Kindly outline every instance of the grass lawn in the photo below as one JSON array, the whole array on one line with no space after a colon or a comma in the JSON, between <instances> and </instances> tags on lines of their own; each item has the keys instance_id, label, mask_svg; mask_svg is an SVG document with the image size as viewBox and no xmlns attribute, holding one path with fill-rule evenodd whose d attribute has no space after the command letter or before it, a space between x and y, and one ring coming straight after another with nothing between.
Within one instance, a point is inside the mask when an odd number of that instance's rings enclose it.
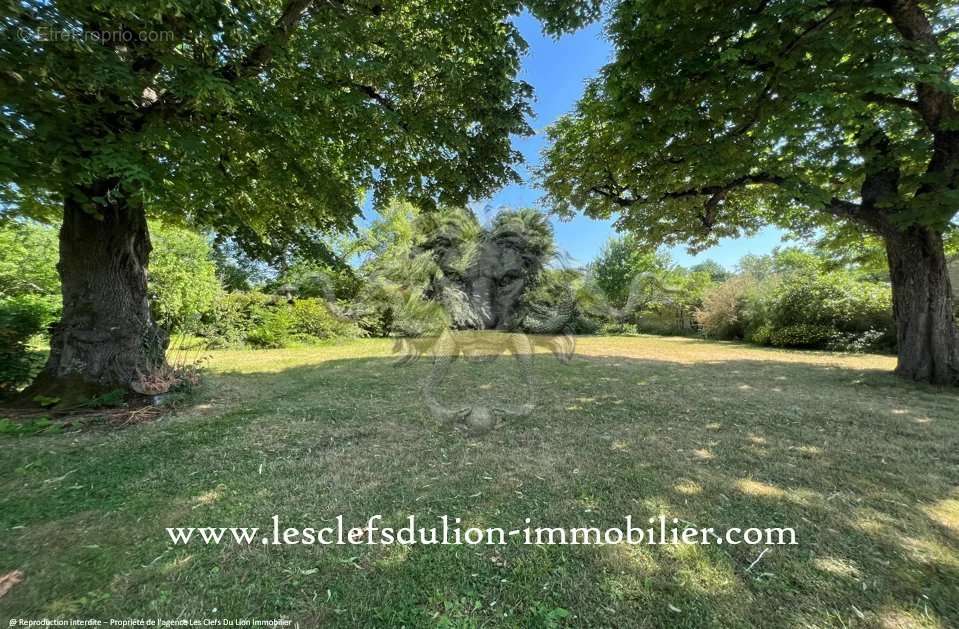
<instances>
[{"instance_id":1,"label":"grass lawn","mask_svg":"<svg viewBox=\"0 0 959 629\"><path fill-rule=\"evenodd\" d=\"M31 617L290 618L302 627L433 625L477 626L784 627L959 627L959 394L901 383L889 374L894 358L778 351L676 338L580 338L570 365L543 354L534 361L538 405L530 417L512 420L481 438L439 428L424 408L420 387L432 368L428 359L395 368L390 341L368 340L294 350L214 352L209 380L192 403L157 421L126 428L0 438L0 575L18 568L26 577L0 600L0 619ZM275 513L286 526L328 526L339 513L351 525L377 513L397 527L412 513L422 523L444 514L462 518L464 525L522 528L527 517L537 526L621 526L626 513L641 521L660 514L715 528L788 526L797 529L798 546L774 546L750 569L763 547L702 545L312 546L171 545L165 526L269 526ZM455 364L440 397L489 402L515 395L516 362L505 357L495 362Z\"/></svg>"}]
</instances>

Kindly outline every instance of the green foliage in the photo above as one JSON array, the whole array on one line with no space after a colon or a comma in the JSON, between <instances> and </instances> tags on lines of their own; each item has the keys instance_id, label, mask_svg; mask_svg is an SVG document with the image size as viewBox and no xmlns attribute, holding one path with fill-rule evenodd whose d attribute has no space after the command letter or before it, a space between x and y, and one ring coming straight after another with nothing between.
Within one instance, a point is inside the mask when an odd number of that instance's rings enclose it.
<instances>
[{"instance_id":1,"label":"green foliage","mask_svg":"<svg viewBox=\"0 0 959 629\"><path fill-rule=\"evenodd\" d=\"M487 232L484 236L490 239L509 242L519 251L524 261L524 272L529 283L526 290L532 289L545 265L556 253L553 229L544 213L532 208L521 208L513 210L502 210L495 215Z\"/></svg>"},{"instance_id":2,"label":"green foliage","mask_svg":"<svg viewBox=\"0 0 959 629\"><path fill-rule=\"evenodd\" d=\"M623 308L627 304L634 281L640 275L664 270L668 267L669 258L664 254L651 250L638 241L634 236L627 235L622 237L611 238L604 246L600 253L590 266L590 273L596 285L603 293L611 306L615 308Z\"/></svg>"},{"instance_id":3,"label":"green foliage","mask_svg":"<svg viewBox=\"0 0 959 629\"><path fill-rule=\"evenodd\" d=\"M748 332L747 339L751 342L758 345L770 345L772 337L775 331L770 323L761 323L760 324Z\"/></svg>"},{"instance_id":4,"label":"green foliage","mask_svg":"<svg viewBox=\"0 0 959 629\"><path fill-rule=\"evenodd\" d=\"M126 403L128 391L122 388L116 388L82 401L71 407L71 410L80 409L110 408L123 406Z\"/></svg>"},{"instance_id":5,"label":"green foliage","mask_svg":"<svg viewBox=\"0 0 959 629\"><path fill-rule=\"evenodd\" d=\"M210 312L221 290L212 256L212 250L205 237L189 229L155 222L150 225L153 248L149 269L151 305L155 319L170 330L182 331L194 325L197 318L205 316ZM0 296L34 295L47 296L57 302L60 298L60 284L56 266L58 260L57 237L57 226L30 221L0 221Z\"/></svg>"},{"instance_id":6,"label":"green foliage","mask_svg":"<svg viewBox=\"0 0 959 629\"><path fill-rule=\"evenodd\" d=\"M737 270L740 275L747 275L759 281L766 280L775 274L776 270L776 264L774 255L762 255L748 254L740 259L737 265Z\"/></svg>"},{"instance_id":7,"label":"green foliage","mask_svg":"<svg viewBox=\"0 0 959 629\"><path fill-rule=\"evenodd\" d=\"M811 348L824 348L829 346L832 341L836 340L836 329L830 326L805 323L789 325L778 328L772 327L768 339L769 344L780 347Z\"/></svg>"},{"instance_id":8,"label":"green foliage","mask_svg":"<svg viewBox=\"0 0 959 629\"><path fill-rule=\"evenodd\" d=\"M933 3L848 1L835 3L805 0L761 3L641 0L612 2L607 29L615 49L612 61L589 83L574 112L557 120L548 130L549 143L540 176L551 206L567 216L581 209L594 218L618 215L617 225L649 245L687 243L698 249L714 245L720 238L750 234L766 224L780 225L808 235L818 228L847 221L856 235L913 224L945 231L959 208L959 144L957 111L959 42L953 29L959 4L954 0Z\"/></svg>"},{"instance_id":9,"label":"green foliage","mask_svg":"<svg viewBox=\"0 0 959 629\"><path fill-rule=\"evenodd\" d=\"M258 348L281 348L297 343L309 343L332 338L355 338L363 335L357 326L351 322L336 317L324 301L316 299L298 299L291 304L277 303L263 312L260 322L247 333L245 340L248 345Z\"/></svg>"},{"instance_id":10,"label":"green foliage","mask_svg":"<svg viewBox=\"0 0 959 629\"><path fill-rule=\"evenodd\" d=\"M234 346L242 345L253 330L261 326L268 316L268 306L273 299L269 296L257 291L224 293L216 300L212 312L202 319L197 334L207 339L211 347Z\"/></svg>"},{"instance_id":11,"label":"green foliage","mask_svg":"<svg viewBox=\"0 0 959 629\"><path fill-rule=\"evenodd\" d=\"M0 220L0 298L27 294L44 295L59 295L60 291L56 265L58 257L58 240L56 230L42 224L32 221Z\"/></svg>"},{"instance_id":12,"label":"green foliage","mask_svg":"<svg viewBox=\"0 0 959 629\"><path fill-rule=\"evenodd\" d=\"M24 294L0 299L0 397L9 395L28 382L42 364L42 353L31 351L29 344L31 338L44 332L59 316L60 305L59 299L49 296Z\"/></svg>"},{"instance_id":13,"label":"green foliage","mask_svg":"<svg viewBox=\"0 0 959 629\"><path fill-rule=\"evenodd\" d=\"M414 205L404 202L394 202L382 210L378 218L360 234L356 252L364 258L359 269L363 284L354 306L365 330L376 336L400 335L411 336L438 334L452 323L451 317L439 302L431 299L430 290L432 280L441 274L436 262L426 249L442 238L444 246L450 250L450 258L461 264L468 252L464 243L475 241L482 231L472 214L463 210L446 208L434 213L422 215Z\"/></svg>"},{"instance_id":14,"label":"green foliage","mask_svg":"<svg viewBox=\"0 0 959 629\"><path fill-rule=\"evenodd\" d=\"M598 0L551 2L477 2L405 0L384 5L297 2L184 4L137 0L123 3L62 3L53 8L31 2L11 5L0 50L0 73L6 78L0 141L0 200L23 215L55 217L65 191L94 210L99 200L84 193L92 182L110 182L111 196L146 201L154 216L189 216L196 224L214 227L260 257L280 254L294 245L322 258L321 233L349 228L369 191L382 201L398 194L429 201L465 203L470 196L482 196L517 178L512 164L520 158L509 142L513 134L527 135L531 86L516 78L526 45L511 18L526 8L544 20L545 30L558 34L598 15ZM119 33L132 37L115 46ZM105 32L112 41L96 39Z\"/></svg>"},{"instance_id":15,"label":"green foliage","mask_svg":"<svg viewBox=\"0 0 959 629\"><path fill-rule=\"evenodd\" d=\"M751 276L734 276L706 293L702 305L695 313L695 320L707 337L726 340L746 338L746 329L748 322L746 315L747 301L756 288L757 280Z\"/></svg>"},{"instance_id":16,"label":"green foliage","mask_svg":"<svg viewBox=\"0 0 959 629\"><path fill-rule=\"evenodd\" d=\"M488 227L484 227L469 209L453 207L422 213L409 203L393 203L386 209L361 235L355 251L364 258L358 272L362 285L352 309L364 328L372 334L414 336L437 334L450 327L475 327L476 308L460 283L480 265L493 272L503 260L496 254L494 260L480 257L492 254L487 245L497 244L516 254L516 266L508 276L496 280L523 281L522 305L528 307L530 293L535 290L546 263L556 253L552 229L545 215L533 209L503 210L493 217Z\"/></svg>"},{"instance_id":17,"label":"green foliage","mask_svg":"<svg viewBox=\"0 0 959 629\"><path fill-rule=\"evenodd\" d=\"M199 319L211 312L221 291L210 245L205 237L186 228L154 223L151 227L151 238L154 248L150 259L149 272L152 312L158 323L170 330L187 331L194 327Z\"/></svg>"},{"instance_id":18,"label":"green foliage","mask_svg":"<svg viewBox=\"0 0 959 629\"><path fill-rule=\"evenodd\" d=\"M266 263L253 259L241 249L233 239L217 238L213 244L212 257L222 286L229 291L247 291L259 288L266 284L270 278L269 267Z\"/></svg>"},{"instance_id":19,"label":"green foliage","mask_svg":"<svg viewBox=\"0 0 959 629\"><path fill-rule=\"evenodd\" d=\"M292 343L292 334L293 316L290 308L284 307L278 307L264 310L261 322L248 332L245 339L246 343L255 348L267 349L282 348Z\"/></svg>"},{"instance_id":20,"label":"green foliage","mask_svg":"<svg viewBox=\"0 0 959 629\"><path fill-rule=\"evenodd\" d=\"M586 285L587 278L582 270L565 268L547 268L542 271L534 288L527 293L527 302L531 307L549 311L558 309L571 298L583 301L579 294ZM584 306L588 308L589 304L585 302Z\"/></svg>"},{"instance_id":21,"label":"green foliage","mask_svg":"<svg viewBox=\"0 0 959 629\"><path fill-rule=\"evenodd\" d=\"M691 267L690 270L694 272L699 272L708 274L713 283L721 283L732 277L732 274L724 267L718 263L712 260L707 260Z\"/></svg>"},{"instance_id":22,"label":"green foliage","mask_svg":"<svg viewBox=\"0 0 959 629\"><path fill-rule=\"evenodd\" d=\"M326 302L320 299L297 299L291 302L256 291L224 293L216 302L213 311L199 326L198 331L211 347L237 346L248 345L258 348L278 348L297 343L309 343L332 338L353 338L365 335L356 324L341 314L334 312Z\"/></svg>"},{"instance_id":23,"label":"green foliage","mask_svg":"<svg viewBox=\"0 0 959 629\"><path fill-rule=\"evenodd\" d=\"M547 268L540 273L534 288L526 294L527 315L523 322L524 329L529 332L539 334L555 334L561 331L573 334L594 334L599 330L608 314L608 305L603 294L596 287L592 279L581 269ZM564 320L561 329L550 329L549 322L561 314Z\"/></svg>"},{"instance_id":24,"label":"green foliage","mask_svg":"<svg viewBox=\"0 0 959 629\"><path fill-rule=\"evenodd\" d=\"M710 273L705 271L693 271L676 265L645 276L638 288L643 294L636 327L639 331L657 334L687 334L694 331L694 313L701 304L707 291L713 284Z\"/></svg>"},{"instance_id":25,"label":"green foliage","mask_svg":"<svg viewBox=\"0 0 959 629\"><path fill-rule=\"evenodd\" d=\"M886 286L855 281L849 274L833 272L819 275L795 274L786 278L773 294L775 303L771 312L771 319L774 324L784 326L800 322L814 324L831 325L841 330L867 329L885 324L889 319L891 311L891 294Z\"/></svg>"},{"instance_id":26,"label":"green foliage","mask_svg":"<svg viewBox=\"0 0 959 629\"><path fill-rule=\"evenodd\" d=\"M21 422L15 422L7 418L0 418L0 435L11 437L17 437L26 436L43 433L50 433L59 432L62 428L63 424L53 422L49 417L41 417Z\"/></svg>"},{"instance_id":27,"label":"green foliage","mask_svg":"<svg viewBox=\"0 0 959 629\"><path fill-rule=\"evenodd\" d=\"M355 324L341 315L333 311L328 303L320 299L296 299L289 307L290 315L290 333L298 339L307 341L319 339L327 339L340 337L349 338L355 338L364 335Z\"/></svg>"},{"instance_id":28,"label":"green foliage","mask_svg":"<svg viewBox=\"0 0 959 629\"><path fill-rule=\"evenodd\" d=\"M760 275L743 274L732 278L708 292L696 314L696 321L708 337L724 339L745 339L758 344L788 347L850 351L890 351L895 345L890 286L885 282L877 282L858 270L824 270L829 260L798 249L785 249L761 258L752 258L744 268L759 269Z\"/></svg>"},{"instance_id":29,"label":"green foliage","mask_svg":"<svg viewBox=\"0 0 959 629\"><path fill-rule=\"evenodd\" d=\"M300 258L296 260L272 281L268 283L267 288L280 292L288 292L302 298L319 298L330 302L338 300L351 300L360 292L361 280L350 266L341 264L333 265Z\"/></svg>"},{"instance_id":30,"label":"green foliage","mask_svg":"<svg viewBox=\"0 0 959 629\"><path fill-rule=\"evenodd\" d=\"M631 234L609 240L589 268L591 282L603 297L606 307L605 317L611 325L610 330L622 330L625 323L635 324L640 331L657 334L684 334L692 331L694 310L701 304L706 290L714 284L714 276L723 276L727 272L717 264L709 262L690 269L673 265L668 255L654 249Z\"/></svg>"}]
</instances>

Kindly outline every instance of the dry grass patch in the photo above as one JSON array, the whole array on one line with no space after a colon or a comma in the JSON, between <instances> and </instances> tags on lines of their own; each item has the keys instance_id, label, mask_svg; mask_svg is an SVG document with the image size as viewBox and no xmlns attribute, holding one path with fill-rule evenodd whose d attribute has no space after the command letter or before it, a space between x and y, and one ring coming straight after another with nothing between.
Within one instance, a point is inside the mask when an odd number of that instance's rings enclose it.
<instances>
[{"instance_id":1,"label":"dry grass patch","mask_svg":"<svg viewBox=\"0 0 959 629\"><path fill-rule=\"evenodd\" d=\"M158 422L116 431L34 436L0 442L0 574L21 569L28 577L0 600L0 616L175 616L188 609L195 615L287 617L307 626L546 626L783 627L862 626L943 627L959 625L959 550L956 531L959 478L959 393L905 384L891 377L892 357L767 350L736 344L650 337L579 338L572 363L562 364L539 347L533 366L538 405L530 417L508 420L482 438L439 429L423 405L422 384L430 374L429 359L395 368L390 340L369 340L287 350L213 352L210 383L194 405ZM522 527L526 517L539 526L620 527L627 513L639 521L661 513L704 528L794 526L800 544L768 550L752 546L362 546L170 546L164 526L267 526L275 513L291 526L327 526L338 515L358 524L375 513L396 527L411 513L423 522L446 514L485 526ZM445 400L479 404L516 396L517 362L505 357L493 362L457 363L437 396Z\"/></svg>"}]
</instances>

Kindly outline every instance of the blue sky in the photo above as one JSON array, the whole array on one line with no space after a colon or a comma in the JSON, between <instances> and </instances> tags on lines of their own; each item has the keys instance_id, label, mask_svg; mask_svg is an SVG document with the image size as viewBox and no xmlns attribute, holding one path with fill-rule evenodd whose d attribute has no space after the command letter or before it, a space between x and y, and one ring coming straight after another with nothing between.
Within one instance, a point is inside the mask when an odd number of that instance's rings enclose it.
<instances>
[{"instance_id":1,"label":"blue sky","mask_svg":"<svg viewBox=\"0 0 959 629\"><path fill-rule=\"evenodd\" d=\"M530 123L537 135L526 138L514 138L514 145L524 156L527 162L519 171L525 183L510 185L492 197L476 202L473 207L482 214L486 210L493 212L500 207L540 207L541 191L532 186L530 168L540 162L540 152L545 143L545 128L563 114L573 109L587 79L595 75L611 56L611 46L604 36L601 23L556 39L543 35L539 23L527 13L518 18L516 24L529 45L529 51L523 62L521 78L534 86L536 101L533 105L535 116ZM595 220L579 215L571 221L552 220L559 248L567 253L578 263L585 263L594 258L606 240L615 234L611 221ZM731 269L743 255L768 253L781 242L781 231L774 229L767 229L750 238L726 239L716 246L696 256L690 256L682 246L669 250L677 264L690 265L710 258Z\"/></svg>"},{"instance_id":2,"label":"blue sky","mask_svg":"<svg viewBox=\"0 0 959 629\"><path fill-rule=\"evenodd\" d=\"M532 85L535 91L534 116L530 123L536 134L530 137L513 137L514 146L523 154L526 162L517 169L523 179L522 183L509 185L491 197L475 201L471 206L481 218L490 216L503 207L534 207L545 210L541 203L542 192L533 185L531 171L540 161L540 153L545 144L545 128L561 116L573 109L588 79L596 74L610 58L612 50L599 23L556 39L544 35L538 21L526 13L517 18L516 23L529 48L521 69L521 78ZM551 219L560 251L566 254L566 264L573 266L585 264L595 258L606 241L616 233L612 226L613 220L593 220L580 214L571 220ZM718 245L695 256L689 255L684 247L672 247L669 252L676 263L687 266L711 259L732 270L745 254L766 254L782 243L780 230L769 228L749 238L723 239ZM365 211L366 218L358 223L367 224L375 215L368 201Z\"/></svg>"}]
</instances>

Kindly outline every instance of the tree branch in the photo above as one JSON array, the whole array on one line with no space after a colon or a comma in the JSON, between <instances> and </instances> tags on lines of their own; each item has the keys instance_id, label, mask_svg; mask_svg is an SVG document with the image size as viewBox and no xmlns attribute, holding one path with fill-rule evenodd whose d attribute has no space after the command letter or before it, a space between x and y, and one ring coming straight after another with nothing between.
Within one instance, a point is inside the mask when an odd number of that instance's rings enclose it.
<instances>
[{"instance_id":1,"label":"tree branch","mask_svg":"<svg viewBox=\"0 0 959 629\"><path fill-rule=\"evenodd\" d=\"M314 0L288 0L281 15L264 41L254 47L238 65L226 68L222 74L228 80L234 80L254 75L266 68L271 62L277 50L283 47L288 43L300 20Z\"/></svg>"},{"instance_id":2,"label":"tree branch","mask_svg":"<svg viewBox=\"0 0 959 629\"><path fill-rule=\"evenodd\" d=\"M594 186L589 189L589 192L599 195L609 200L623 208L627 208L633 205L638 200L624 197L620 193L616 193L597 186Z\"/></svg>"},{"instance_id":3,"label":"tree branch","mask_svg":"<svg viewBox=\"0 0 959 629\"><path fill-rule=\"evenodd\" d=\"M277 50L288 43L300 20L314 0L288 0L282 13L275 23L266 39L252 49L237 65L227 66L219 72L220 77L230 82L257 74L266 68L272 61ZM168 92L145 100L145 105L136 124L140 127L144 126L149 117L156 116L164 117L184 114L189 115L189 108L185 108L183 101L172 100Z\"/></svg>"},{"instance_id":4,"label":"tree branch","mask_svg":"<svg viewBox=\"0 0 959 629\"><path fill-rule=\"evenodd\" d=\"M759 173L738 177L724 184L707 186L663 193L656 201L661 202L669 200L702 196L713 198L721 195L723 197L732 190L752 184L764 184L783 185L786 181L781 177L765 173ZM624 187L616 185L617 191L613 191L606 187L594 186L589 189L590 192L597 194L614 202L622 207L629 207L637 203L649 203L654 201L647 197L622 196L629 190ZM719 198L712 201L714 205L723 199Z\"/></svg>"},{"instance_id":5,"label":"tree branch","mask_svg":"<svg viewBox=\"0 0 959 629\"><path fill-rule=\"evenodd\" d=\"M782 186L785 182L784 178L767 173L756 173L758 174L745 175L736 178L724 184L719 185L707 186L699 188L692 188L680 191L669 192L660 197L660 202L665 200L700 196L714 196L720 194L724 194L741 187L752 184L768 184Z\"/></svg>"},{"instance_id":6,"label":"tree branch","mask_svg":"<svg viewBox=\"0 0 959 629\"><path fill-rule=\"evenodd\" d=\"M397 113L397 109L393 100L388 97L381 94L372 87L367 85L353 83L351 86L366 95L370 99L376 102L389 112Z\"/></svg>"},{"instance_id":7,"label":"tree branch","mask_svg":"<svg viewBox=\"0 0 959 629\"><path fill-rule=\"evenodd\" d=\"M738 177L721 184L668 192L658 197L657 202L702 196L707 198L703 206L703 213L698 217L707 233L715 226L717 221L716 212L731 191L751 185L771 185L784 188L788 180L783 177L769 173L762 172ZM881 216L860 204L834 197L822 209L838 217L855 221L875 230L879 230ZM608 199L624 208L634 205L652 202L648 197L623 197L626 188L621 188L618 193L602 187L594 186L589 191ZM797 195L795 200L801 200Z\"/></svg>"},{"instance_id":8,"label":"tree branch","mask_svg":"<svg viewBox=\"0 0 959 629\"><path fill-rule=\"evenodd\" d=\"M919 62L928 63L930 58L941 56L942 52L936 35L924 11L915 0L876 0L874 5L887 14L904 40L913 46L919 55ZM918 109L930 130L934 133L940 132L943 119L954 119L957 114L951 95L930 82L921 81L917 83ZM948 76L943 76L944 80L948 81Z\"/></svg>"},{"instance_id":9,"label":"tree branch","mask_svg":"<svg viewBox=\"0 0 959 629\"><path fill-rule=\"evenodd\" d=\"M727 134L726 133L724 139L735 137L746 133L758 122L762 111L762 107L766 100L773 91L781 72L783 63L799 46L806 38L820 31L831 23L845 6L841 5L833 7L824 17L808 23L802 31L791 41L785 46L771 65L771 70L760 92L755 98L750 116Z\"/></svg>"},{"instance_id":10,"label":"tree branch","mask_svg":"<svg viewBox=\"0 0 959 629\"><path fill-rule=\"evenodd\" d=\"M871 103L884 104L906 108L921 114L920 103L904 98L868 92L861 95L862 99Z\"/></svg>"}]
</instances>

